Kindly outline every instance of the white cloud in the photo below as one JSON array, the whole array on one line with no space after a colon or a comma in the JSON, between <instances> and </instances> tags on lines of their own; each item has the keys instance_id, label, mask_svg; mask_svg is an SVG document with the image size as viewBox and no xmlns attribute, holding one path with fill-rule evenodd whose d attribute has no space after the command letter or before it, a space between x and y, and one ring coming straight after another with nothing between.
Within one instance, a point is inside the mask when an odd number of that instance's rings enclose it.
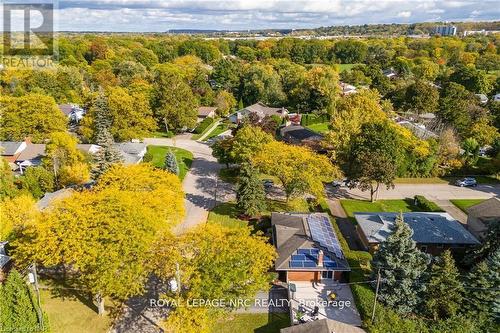
<instances>
[{"instance_id":1,"label":"white cloud","mask_svg":"<svg viewBox=\"0 0 500 333\"><path fill-rule=\"evenodd\" d=\"M410 11L402 11L403 12L399 12L397 15L397 17L406 18L412 17L411 16L412 12Z\"/></svg>"},{"instance_id":2,"label":"white cloud","mask_svg":"<svg viewBox=\"0 0 500 333\"><path fill-rule=\"evenodd\" d=\"M496 2L485 0L457 1L423 0L419 1L387 0L296 0L224 0L218 1L207 0L59 0L60 30L147 31L164 31L170 29L232 29L295 28L308 28L322 26L350 24L392 23L434 21L438 17L443 20L463 20L473 18L479 20L491 20L500 18L500 7L491 5Z\"/></svg>"}]
</instances>

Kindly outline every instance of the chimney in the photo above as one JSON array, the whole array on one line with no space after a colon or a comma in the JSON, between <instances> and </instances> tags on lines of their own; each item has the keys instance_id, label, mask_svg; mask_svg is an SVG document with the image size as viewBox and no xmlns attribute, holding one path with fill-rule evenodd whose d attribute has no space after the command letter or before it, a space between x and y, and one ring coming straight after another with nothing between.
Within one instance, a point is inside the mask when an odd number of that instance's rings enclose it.
<instances>
[{"instance_id":1,"label":"chimney","mask_svg":"<svg viewBox=\"0 0 500 333\"><path fill-rule=\"evenodd\" d=\"M323 267L324 254L322 250L319 250L318 255L318 261L317 266L319 267Z\"/></svg>"}]
</instances>

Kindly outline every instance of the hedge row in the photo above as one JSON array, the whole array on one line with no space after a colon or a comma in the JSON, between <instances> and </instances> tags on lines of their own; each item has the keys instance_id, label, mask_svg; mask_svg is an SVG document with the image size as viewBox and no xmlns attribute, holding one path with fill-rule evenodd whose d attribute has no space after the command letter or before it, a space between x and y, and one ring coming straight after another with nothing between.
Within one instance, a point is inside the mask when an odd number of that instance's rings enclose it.
<instances>
[{"instance_id":1,"label":"hedge row","mask_svg":"<svg viewBox=\"0 0 500 333\"><path fill-rule=\"evenodd\" d=\"M324 123L329 121L329 115L325 114L320 115L312 114L302 114L301 121L301 125L304 126L312 125L313 124Z\"/></svg>"},{"instance_id":2,"label":"hedge row","mask_svg":"<svg viewBox=\"0 0 500 333\"><path fill-rule=\"evenodd\" d=\"M203 120L203 121L199 123L197 127L195 128L194 133L199 134L203 133L214 121L214 119L210 117L208 117Z\"/></svg>"},{"instance_id":3,"label":"hedge row","mask_svg":"<svg viewBox=\"0 0 500 333\"><path fill-rule=\"evenodd\" d=\"M435 203L420 195L416 195L414 198L415 202L415 205L424 211L431 212L442 212L443 210Z\"/></svg>"}]
</instances>

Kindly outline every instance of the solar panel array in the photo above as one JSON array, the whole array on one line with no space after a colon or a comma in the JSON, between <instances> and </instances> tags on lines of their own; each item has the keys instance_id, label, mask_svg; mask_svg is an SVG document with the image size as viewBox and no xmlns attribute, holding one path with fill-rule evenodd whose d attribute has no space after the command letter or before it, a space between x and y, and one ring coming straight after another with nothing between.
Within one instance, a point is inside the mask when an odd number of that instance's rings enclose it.
<instances>
[{"instance_id":1,"label":"solar panel array","mask_svg":"<svg viewBox=\"0 0 500 333\"><path fill-rule=\"evenodd\" d=\"M329 219L325 216L319 215L308 215L307 220L312 238L322 246L339 258L344 260L344 256L340 244L331 224Z\"/></svg>"},{"instance_id":2,"label":"solar panel array","mask_svg":"<svg viewBox=\"0 0 500 333\"><path fill-rule=\"evenodd\" d=\"M296 253L291 256L290 264L289 264L291 268L316 268L317 266L319 249L298 249ZM336 261L331 258L327 255L324 255L323 262L323 267L328 268L333 268L337 267Z\"/></svg>"}]
</instances>

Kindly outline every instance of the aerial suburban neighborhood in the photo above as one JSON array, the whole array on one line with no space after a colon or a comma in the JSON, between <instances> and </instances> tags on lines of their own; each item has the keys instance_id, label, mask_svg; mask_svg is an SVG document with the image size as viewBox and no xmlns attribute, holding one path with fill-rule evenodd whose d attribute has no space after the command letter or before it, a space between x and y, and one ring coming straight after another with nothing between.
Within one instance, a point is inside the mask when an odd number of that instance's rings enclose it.
<instances>
[{"instance_id":1,"label":"aerial suburban neighborhood","mask_svg":"<svg viewBox=\"0 0 500 333\"><path fill-rule=\"evenodd\" d=\"M226 333L500 333L500 12L480 2L443 4L426 1L375 3L340 1L335 5L330 1L249 3L238 2L112 1L60 1L60 7L9 1L1 5L5 21L0 59L0 332L107 333ZM37 11L44 19L41 30L20 31L8 25L24 10L24 26L34 25L28 12ZM48 28L56 14L62 26Z\"/></svg>"}]
</instances>

